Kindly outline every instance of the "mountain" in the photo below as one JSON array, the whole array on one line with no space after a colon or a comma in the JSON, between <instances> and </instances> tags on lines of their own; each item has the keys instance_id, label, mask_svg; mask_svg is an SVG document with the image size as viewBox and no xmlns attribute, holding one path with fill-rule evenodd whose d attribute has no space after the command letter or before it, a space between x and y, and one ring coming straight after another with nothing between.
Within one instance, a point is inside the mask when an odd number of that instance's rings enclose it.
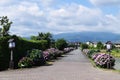
<instances>
[{"instance_id":1,"label":"mountain","mask_svg":"<svg viewBox=\"0 0 120 80\"><path fill-rule=\"evenodd\" d=\"M109 41L114 41L112 42L120 41L120 35L118 34L107 32L75 32L73 33L64 33L53 35L53 37L56 41L56 39L64 38L66 40L71 42L76 41L84 42L89 41L100 41L104 42Z\"/></svg>"}]
</instances>

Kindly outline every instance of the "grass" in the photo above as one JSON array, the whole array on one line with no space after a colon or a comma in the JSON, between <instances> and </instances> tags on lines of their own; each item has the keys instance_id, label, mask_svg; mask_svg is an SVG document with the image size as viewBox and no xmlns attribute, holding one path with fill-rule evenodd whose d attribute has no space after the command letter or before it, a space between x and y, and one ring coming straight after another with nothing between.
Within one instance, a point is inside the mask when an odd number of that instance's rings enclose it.
<instances>
[{"instance_id":1,"label":"grass","mask_svg":"<svg viewBox=\"0 0 120 80\"><path fill-rule=\"evenodd\" d=\"M114 49L113 50L112 49L110 53L113 57L117 58L120 58L120 49ZM107 53L106 50L101 50L101 53Z\"/></svg>"},{"instance_id":2,"label":"grass","mask_svg":"<svg viewBox=\"0 0 120 80\"><path fill-rule=\"evenodd\" d=\"M120 58L120 49L115 49L111 51L111 55L117 58Z\"/></svg>"}]
</instances>

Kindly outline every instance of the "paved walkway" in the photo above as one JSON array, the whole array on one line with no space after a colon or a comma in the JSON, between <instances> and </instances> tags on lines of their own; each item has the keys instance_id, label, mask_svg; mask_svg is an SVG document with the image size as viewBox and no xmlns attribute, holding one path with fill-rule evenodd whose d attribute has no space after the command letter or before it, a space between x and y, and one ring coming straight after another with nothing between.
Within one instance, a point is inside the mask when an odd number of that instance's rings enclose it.
<instances>
[{"instance_id":1,"label":"paved walkway","mask_svg":"<svg viewBox=\"0 0 120 80\"><path fill-rule=\"evenodd\" d=\"M120 74L116 72L108 71L100 69L94 68L86 57L83 54L82 55L80 50L75 50L71 52L66 55L59 60L54 62L53 65L49 66L43 66L35 68L27 69L23 69L7 71L0 72L0 80L120 80Z\"/></svg>"}]
</instances>

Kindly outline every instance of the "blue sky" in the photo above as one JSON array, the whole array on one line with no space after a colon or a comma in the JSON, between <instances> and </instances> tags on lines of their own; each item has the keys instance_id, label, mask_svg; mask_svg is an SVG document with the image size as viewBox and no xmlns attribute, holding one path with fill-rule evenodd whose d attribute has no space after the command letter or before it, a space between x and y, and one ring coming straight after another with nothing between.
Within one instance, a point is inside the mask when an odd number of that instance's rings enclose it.
<instances>
[{"instance_id":1,"label":"blue sky","mask_svg":"<svg viewBox=\"0 0 120 80\"><path fill-rule=\"evenodd\" d=\"M16 34L20 36L26 36L37 35L39 31L40 32L50 32L54 34L62 33L67 32L73 32L90 31L95 32L93 31L102 32L111 32L120 34L120 11L120 0L63 0L65 1L61 0L0 0L0 16L8 16L8 17L13 23L11 27L10 32L12 34Z\"/></svg>"}]
</instances>

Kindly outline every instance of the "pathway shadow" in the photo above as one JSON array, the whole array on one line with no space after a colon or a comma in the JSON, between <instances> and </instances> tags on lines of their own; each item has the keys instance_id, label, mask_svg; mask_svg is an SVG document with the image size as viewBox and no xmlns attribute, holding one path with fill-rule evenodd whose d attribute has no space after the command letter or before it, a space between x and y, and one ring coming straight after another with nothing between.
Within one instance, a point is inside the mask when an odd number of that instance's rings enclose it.
<instances>
[{"instance_id":1,"label":"pathway shadow","mask_svg":"<svg viewBox=\"0 0 120 80\"><path fill-rule=\"evenodd\" d=\"M54 64L50 63L46 63L46 64L42 66L52 66Z\"/></svg>"}]
</instances>

